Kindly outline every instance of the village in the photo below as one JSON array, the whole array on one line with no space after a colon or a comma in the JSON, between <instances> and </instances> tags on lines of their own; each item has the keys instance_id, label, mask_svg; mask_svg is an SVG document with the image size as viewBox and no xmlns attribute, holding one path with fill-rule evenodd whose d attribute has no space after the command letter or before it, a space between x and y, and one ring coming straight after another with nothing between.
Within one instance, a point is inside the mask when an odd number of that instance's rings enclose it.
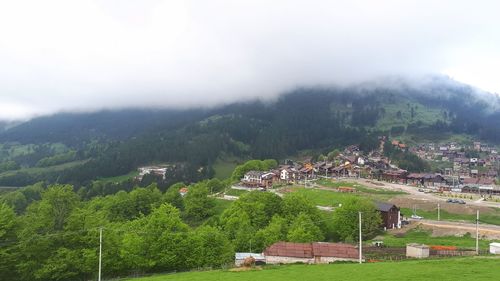
<instances>
[{"instance_id":1,"label":"village","mask_svg":"<svg viewBox=\"0 0 500 281\"><path fill-rule=\"evenodd\" d=\"M439 146L432 144L420 145L416 147L410 147L394 139L391 143L394 148L406 151L407 150L428 161L438 161L448 163L452 167L446 167L435 173L412 173L398 167L379 150L364 154L357 145L349 146L331 160L324 160L314 162L307 158L300 161L293 161L289 160L275 169L267 171L250 171L246 173L240 184L245 187L254 188L269 188L277 185L290 184L300 184L320 178L363 178L409 185L435 192L453 191L459 193L475 193L485 195L495 195L500 194L500 187L498 180L500 165L500 156L495 149L488 146L482 146L480 142L474 142L472 146L464 147L452 142ZM475 157L466 158L466 151L473 151Z\"/></svg>"},{"instance_id":2,"label":"village","mask_svg":"<svg viewBox=\"0 0 500 281\"><path fill-rule=\"evenodd\" d=\"M235 253L235 265L244 267L249 261L258 264L314 263L329 263L337 261L366 262L382 258L397 259L439 257L466 256L481 254L500 254L500 244L493 241L500 238L500 227L493 225L479 225L477 219L474 232L474 223L454 222L443 222L440 217L440 212L447 212L453 208L457 212L471 213L475 209L479 219L479 211L486 207L500 207L497 196L500 192L500 187L497 183L499 158L495 149L477 142L468 147L462 147L454 143L435 145L431 144L409 147L400 141L394 140L390 142L394 148L414 153L427 161L446 161L453 163L451 167L435 173L411 173L396 166L380 151L375 151L365 154L355 145L351 145L330 159L293 161L289 160L276 168L266 171L248 171L238 184L233 185L232 189L252 191L269 191L280 195L290 191L313 189L352 194L358 193L366 187L405 192L405 196L395 197L389 202L383 202L375 199L374 204L382 222L380 228L384 231L404 234L406 230L399 230L406 227L411 230L423 228L452 235L468 235L475 232L475 238L492 239L489 245L489 252L482 252L477 245L475 250L451 245L428 245L421 243L407 243L405 247L386 247L383 241L372 240L362 251L362 242L355 244L322 242L302 243L278 242L268 247L261 253ZM437 218L426 219L417 214L416 204L437 206ZM328 206L317 206L320 210L334 212L335 204ZM463 151L474 151L474 157L466 158L470 154ZM336 188L328 189L329 183ZM405 206L400 206L393 202L399 202ZM413 213L408 211L412 205Z\"/></svg>"}]
</instances>

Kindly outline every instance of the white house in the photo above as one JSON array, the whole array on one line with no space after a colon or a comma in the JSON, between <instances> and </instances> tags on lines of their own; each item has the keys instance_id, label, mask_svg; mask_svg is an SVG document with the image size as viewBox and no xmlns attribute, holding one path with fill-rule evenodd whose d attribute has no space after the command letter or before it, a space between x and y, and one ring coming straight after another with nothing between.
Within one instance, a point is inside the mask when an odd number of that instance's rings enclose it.
<instances>
[{"instance_id":1,"label":"white house","mask_svg":"<svg viewBox=\"0 0 500 281\"><path fill-rule=\"evenodd\" d=\"M282 169L280 172L280 179L283 181L288 181L290 177L290 174L288 170L286 169Z\"/></svg>"},{"instance_id":2,"label":"white house","mask_svg":"<svg viewBox=\"0 0 500 281\"><path fill-rule=\"evenodd\" d=\"M361 166L365 165L365 161L364 158L360 157L357 159L357 161L358 165L362 165Z\"/></svg>"}]
</instances>

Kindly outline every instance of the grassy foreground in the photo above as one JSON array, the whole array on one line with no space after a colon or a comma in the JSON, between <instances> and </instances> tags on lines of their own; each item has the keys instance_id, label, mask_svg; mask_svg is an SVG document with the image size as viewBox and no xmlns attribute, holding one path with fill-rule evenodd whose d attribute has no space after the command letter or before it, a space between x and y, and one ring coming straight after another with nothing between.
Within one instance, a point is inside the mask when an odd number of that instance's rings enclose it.
<instances>
[{"instance_id":1,"label":"grassy foreground","mask_svg":"<svg viewBox=\"0 0 500 281\"><path fill-rule=\"evenodd\" d=\"M193 272L163 275L127 280L140 281L166 281L171 280L184 281L209 281L213 280L222 281L230 280L243 281L267 280L271 281L287 281L291 280L306 281L337 280L355 281L362 280L366 281L375 280L438 280L442 281L449 280L459 280L463 281L472 280L497 280L500 275L500 258L461 258L419 261L415 260L396 262L370 263L361 265L357 264L306 265L296 265L269 267L262 270L258 270L241 272L219 271Z\"/></svg>"}]
</instances>

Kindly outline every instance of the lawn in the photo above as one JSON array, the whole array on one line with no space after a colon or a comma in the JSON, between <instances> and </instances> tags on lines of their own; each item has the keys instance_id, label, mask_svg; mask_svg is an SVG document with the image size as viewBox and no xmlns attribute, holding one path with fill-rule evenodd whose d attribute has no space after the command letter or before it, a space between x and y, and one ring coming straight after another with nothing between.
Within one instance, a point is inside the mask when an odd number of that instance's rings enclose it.
<instances>
[{"instance_id":1,"label":"lawn","mask_svg":"<svg viewBox=\"0 0 500 281\"><path fill-rule=\"evenodd\" d=\"M356 281L361 280L365 281L386 280L411 280L416 281L429 280L452 281L466 281L497 280L500 275L500 260L495 258L483 258L461 258L430 260L410 260L399 262L389 262L358 264L351 263L324 265L291 265L266 267L262 270L235 272L218 270L201 272L190 272L174 274L160 275L135 279L126 279L137 281L167 281L171 280L182 281L253 281L257 280L262 281L311 281L334 280Z\"/></svg>"}]
</instances>

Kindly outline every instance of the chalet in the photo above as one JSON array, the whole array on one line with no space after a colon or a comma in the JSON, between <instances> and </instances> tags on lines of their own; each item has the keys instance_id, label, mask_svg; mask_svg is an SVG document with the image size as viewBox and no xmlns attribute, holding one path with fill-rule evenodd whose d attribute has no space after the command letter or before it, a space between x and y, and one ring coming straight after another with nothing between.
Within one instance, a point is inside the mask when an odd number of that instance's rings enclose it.
<instances>
[{"instance_id":1,"label":"chalet","mask_svg":"<svg viewBox=\"0 0 500 281\"><path fill-rule=\"evenodd\" d=\"M407 171L405 170L385 170L384 172L383 170L381 176L382 180L393 182L402 182L406 179Z\"/></svg>"},{"instance_id":2,"label":"chalet","mask_svg":"<svg viewBox=\"0 0 500 281\"><path fill-rule=\"evenodd\" d=\"M279 176L279 181L282 183L286 183L293 182L299 179L299 174L298 169L292 166L286 165L284 165L279 167L279 169L275 172L277 176L278 174Z\"/></svg>"},{"instance_id":3,"label":"chalet","mask_svg":"<svg viewBox=\"0 0 500 281\"><path fill-rule=\"evenodd\" d=\"M350 168L351 168L349 164L347 165L341 165L336 167L332 169L332 176L341 177L351 176L350 175Z\"/></svg>"},{"instance_id":4,"label":"chalet","mask_svg":"<svg viewBox=\"0 0 500 281\"><path fill-rule=\"evenodd\" d=\"M264 255L266 260L266 264L276 264L303 263L312 264L329 263L337 261L357 261L359 254L357 247L349 244L320 242L310 243L300 243L278 242L264 249Z\"/></svg>"},{"instance_id":5,"label":"chalet","mask_svg":"<svg viewBox=\"0 0 500 281\"><path fill-rule=\"evenodd\" d=\"M241 182L246 186L253 187L268 187L272 186L273 181L276 176L275 174L270 172L256 171L248 171L244 176Z\"/></svg>"},{"instance_id":6,"label":"chalet","mask_svg":"<svg viewBox=\"0 0 500 281\"><path fill-rule=\"evenodd\" d=\"M401 217L400 208L399 208L393 204L380 202L377 202L376 205L377 210L380 214L382 219L382 227L384 227L384 229L388 229L401 228Z\"/></svg>"},{"instance_id":7,"label":"chalet","mask_svg":"<svg viewBox=\"0 0 500 281\"><path fill-rule=\"evenodd\" d=\"M407 179L407 183L414 184L414 185L433 186L436 184L441 184L445 181L444 177L440 174L424 173L426 174L420 173L411 173L406 177Z\"/></svg>"}]
</instances>

